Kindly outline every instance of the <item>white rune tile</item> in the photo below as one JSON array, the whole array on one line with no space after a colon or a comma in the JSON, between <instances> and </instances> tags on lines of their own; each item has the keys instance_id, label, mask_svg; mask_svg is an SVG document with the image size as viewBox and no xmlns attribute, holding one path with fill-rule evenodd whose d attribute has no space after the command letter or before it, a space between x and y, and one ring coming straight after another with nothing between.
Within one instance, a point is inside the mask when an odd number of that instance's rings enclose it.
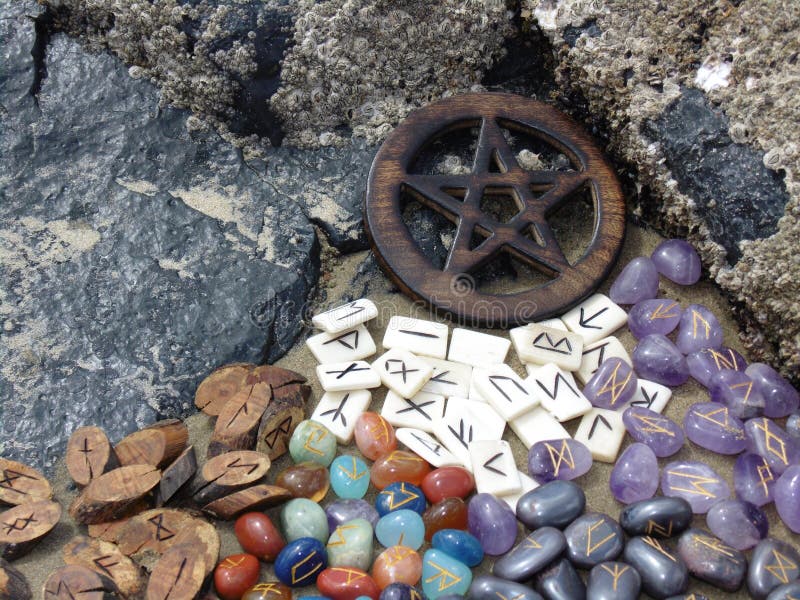
<instances>
[{"instance_id":1,"label":"white rune tile","mask_svg":"<svg viewBox=\"0 0 800 600\"><path fill-rule=\"evenodd\" d=\"M499 496L517 493L521 488L521 483L515 461L509 443L503 440L483 440L470 443L469 450L477 491L481 493L488 493Z\"/></svg>"},{"instance_id":2,"label":"white rune tile","mask_svg":"<svg viewBox=\"0 0 800 600\"><path fill-rule=\"evenodd\" d=\"M425 431L413 428L400 428L396 430L396 438L401 442L410 450L435 467L451 465L462 465L457 457L447 450L444 445Z\"/></svg>"},{"instance_id":3,"label":"white rune tile","mask_svg":"<svg viewBox=\"0 0 800 600\"><path fill-rule=\"evenodd\" d=\"M566 430L555 417L542 407L537 407L508 422L511 428L527 448L529 448L539 441L570 438L569 434Z\"/></svg>"},{"instance_id":4,"label":"white rune tile","mask_svg":"<svg viewBox=\"0 0 800 600\"><path fill-rule=\"evenodd\" d=\"M506 364L496 364L483 369L477 369L473 370L475 387L482 397L506 420L511 420L538 405L538 399L527 386L523 380Z\"/></svg>"},{"instance_id":5,"label":"white rune tile","mask_svg":"<svg viewBox=\"0 0 800 600\"><path fill-rule=\"evenodd\" d=\"M558 330L563 331L568 331L568 328L560 318L551 318L549 319L543 320L534 324L540 326Z\"/></svg>"},{"instance_id":6,"label":"white rune tile","mask_svg":"<svg viewBox=\"0 0 800 600\"><path fill-rule=\"evenodd\" d=\"M435 424L441 421L444 413L445 403L444 396L423 392L419 392L411 398L406 399L390 389L386 395L381 414L387 422L396 427L408 427L422 430L433 434Z\"/></svg>"},{"instance_id":7,"label":"white rune tile","mask_svg":"<svg viewBox=\"0 0 800 600\"><path fill-rule=\"evenodd\" d=\"M549 328L536 324L532 324L510 330L510 335L520 360L525 363L545 364L553 363L566 370L574 372L580 365L583 340L580 335L556 329Z\"/></svg>"},{"instance_id":8,"label":"white rune tile","mask_svg":"<svg viewBox=\"0 0 800 600\"><path fill-rule=\"evenodd\" d=\"M584 344L589 344L608 336L627 322L627 313L606 296L598 293L592 296L566 313L561 318L570 330L583 336Z\"/></svg>"},{"instance_id":9,"label":"white rune tile","mask_svg":"<svg viewBox=\"0 0 800 600\"><path fill-rule=\"evenodd\" d=\"M324 332L311 336L306 340L306 344L318 362L322 364L343 362L351 360L359 360L373 355L376 351L376 346L370 334L364 325L359 325L354 329L333 334Z\"/></svg>"},{"instance_id":10,"label":"white rune tile","mask_svg":"<svg viewBox=\"0 0 800 600\"><path fill-rule=\"evenodd\" d=\"M339 443L346 444L352 440L355 424L359 416L368 408L371 401L371 394L367 389L342 392L326 392L321 398L310 419L326 426L334 435Z\"/></svg>"},{"instance_id":11,"label":"white rune tile","mask_svg":"<svg viewBox=\"0 0 800 600\"><path fill-rule=\"evenodd\" d=\"M567 421L582 415L591 410L592 405L584 395L576 383L572 374L561 369L556 364L551 363L540 367L525 380L528 386L539 399L541 406L547 410L560 422Z\"/></svg>"},{"instance_id":12,"label":"white rune tile","mask_svg":"<svg viewBox=\"0 0 800 600\"><path fill-rule=\"evenodd\" d=\"M582 359L580 367L575 374L579 381L584 384L588 382L599 367L601 363L610 358L615 357L622 359L627 363L632 366L631 358L619 339L613 336L609 336L592 343L585 346L582 353Z\"/></svg>"},{"instance_id":13,"label":"white rune tile","mask_svg":"<svg viewBox=\"0 0 800 600\"><path fill-rule=\"evenodd\" d=\"M316 367L316 373L322 387L325 391L344 391L365 389L379 387L381 383L380 374L364 361L349 361L347 362L323 364Z\"/></svg>"},{"instance_id":14,"label":"white rune tile","mask_svg":"<svg viewBox=\"0 0 800 600\"><path fill-rule=\"evenodd\" d=\"M466 468L472 469L471 460L468 449L469 443L476 440L501 440L505 426L505 422L489 404L460 398L452 398L448 400L443 418L434 427L433 433L449 450L461 460Z\"/></svg>"},{"instance_id":15,"label":"white rune tile","mask_svg":"<svg viewBox=\"0 0 800 600\"><path fill-rule=\"evenodd\" d=\"M636 390L630 401L619 410L622 412L630 406L637 406L647 408L661 414L671 397L672 393L670 388L649 380L639 379Z\"/></svg>"},{"instance_id":16,"label":"white rune tile","mask_svg":"<svg viewBox=\"0 0 800 600\"><path fill-rule=\"evenodd\" d=\"M376 317L378 313L377 307L372 301L362 298L322 313L316 315L311 319L314 326L329 333L336 333L352 329L361 324Z\"/></svg>"},{"instance_id":17,"label":"white rune tile","mask_svg":"<svg viewBox=\"0 0 800 600\"><path fill-rule=\"evenodd\" d=\"M482 333L468 329L454 328L452 335L448 356L448 360L468 364L474 366L482 366L504 362L511 344L510 340L506 338Z\"/></svg>"},{"instance_id":18,"label":"white rune tile","mask_svg":"<svg viewBox=\"0 0 800 600\"><path fill-rule=\"evenodd\" d=\"M517 471L520 477L521 489L515 493L501 496L500 499L508 504L512 511L516 512L516 507L519 500L523 495L530 491L539 487L539 483L529 476L521 471Z\"/></svg>"},{"instance_id":19,"label":"white rune tile","mask_svg":"<svg viewBox=\"0 0 800 600\"><path fill-rule=\"evenodd\" d=\"M468 399L478 402L487 402L486 398L480 393L476 386L476 379L486 375L486 369L481 367L473 367L471 375L468 397Z\"/></svg>"},{"instance_id":20,"label":"white rune tile","mask_svg":"<svg viewBox=\"0 0 800 600\"><path fill-rule=\"evenodd\" d=\"M422 359L427 363L433 367L433 374L421 391L439 394L448 397L454 396L459 397L468 396L473 368L469 365L433 358L423 356Z\"/></svg>"},{"instance_id":21,"label":"white rune tile","mask_svg":"<svg viewBox=\"0 0 800 600\"><path fill-rule=\"evenodd\" d=\"M594 459L602 462L611 463L615 462L626 431L620 411L616 411L598 408L594 408L584 415L575 434L574 439L583 443L590 451Z\"/></svg>"},{"instance_id":22,"label":"white rune tile","mask_svg":"<svg viewBox=\"0 0 800 600\"><path fill-rule=\"evenodd\" d=\"M447 350L448 326L442 323L401 316L395 316L390 319L383 338L383 346L387 349L397 348L407 350L419 356L428 356L441 359L445 358Z\"/></svg>"},{"instance_id":23,"label":"white rune tile","mask_svg":"<svg viewBox=\"0 0 800 600\"><path fill-rule=\"evenodd\" d=\"M398 349L393 349L386 352L373 363L373 367L379 374L383 384L403 397L410 398L420 391L425 384L430 378L433 372L433 367L418 357L406 350Z\"/></svg>"}]
</instances>

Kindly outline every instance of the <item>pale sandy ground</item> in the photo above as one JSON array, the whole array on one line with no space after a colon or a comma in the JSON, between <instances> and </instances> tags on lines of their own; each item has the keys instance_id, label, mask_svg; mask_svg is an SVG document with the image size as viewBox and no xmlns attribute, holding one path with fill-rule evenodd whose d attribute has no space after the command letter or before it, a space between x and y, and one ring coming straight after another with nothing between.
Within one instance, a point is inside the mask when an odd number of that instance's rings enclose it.
<instances>
[{"instance_id":1,"label":"pale sandy ground","mask_svg":"<svg viewBox=\"0 0 800 600\"><path fill-rule=\"evenodd\" d=\"M62 565L61 548L73 535L84 532L84 528L75 526L66 515L57 528L31 553L14 563L28 577L36 598L41 598L43 582L51 571ZM716 313L725 330L725 343L744 353L737 336L738 328L729 305L712 283L704 280L689 288L678 286L662 278L660 295L675 299L685 306L690 303L704 303ZM588 501L588 509L607 513L617 518L622 507L609 493L608 480L612 466L596 462L590 472L576 481L584 488ZM328 265L327 296L321 308L335 306L348 292L351 278L367 256L366 251L335 261ZM610 283L621 268L634 257L649 254L662 238L656 234L630 225L623 252L613 274L600 290L607 293ZM313 390L308 409L309 416L322 392L313 375L316 362L301 339L285 358L276 364L301 372L308 377ZM407 298L391 291L387 279L371 281L371 299L387 314L410 314L415 307ZM661 467L669 460L700 460L708 462L732 485L733 458L716 455L688 442L677 455L661 461ZM679 422L690 404L708 399L705 390L692 380L675 391L665 413ZM202 457L212 426L212 421L201 413L188 418L192 442ZM54 480L55 496L66 508L75 494L62 461L58 466ZM800 537L786 529L778 518L773 505L765 508L771 524L770 535L800 546ZM693 579L689 591L705 594L710 598L749 598L745 588L734 594L727 594ZM232 523L218 523L222 539L222 556L241 551L232 533ZM518 465L525 470L526 450L508 427L505 436L514 450ZM291 462L288 455L275 462L268 477L270 481ZM616 333L628 351L632 351L635 339L625 328ZM369 324L370 331L379 346L383 334L382 325L375 320ZM372 410L379 410L383 400L383 391L373 394ZM508 354L512 365L521 374L525 373L512 351ZM341 452L358 453L355 445L340 448ZM485 572L492 564L487 559L476 572ZM271 578L271 569L264 565L262 579ZM695 519L695 526L704 527L706 520L701 516ZM313 594L315 590L308 588L297 591L296 595ZM578 421L567 424L568 431L574 433ZM268 511L277 521L279 508ZM330 491L325 503L335 498ZM367 499L375 497L372 489ZM376 554L382 549L376 543Z\"/></svg>"}]
</instances>

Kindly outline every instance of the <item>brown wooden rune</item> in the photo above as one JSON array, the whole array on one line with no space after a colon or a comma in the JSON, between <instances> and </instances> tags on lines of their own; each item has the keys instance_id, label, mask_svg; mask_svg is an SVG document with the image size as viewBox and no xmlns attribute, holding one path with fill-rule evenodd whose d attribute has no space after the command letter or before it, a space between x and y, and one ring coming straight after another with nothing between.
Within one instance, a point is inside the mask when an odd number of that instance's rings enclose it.
<instances>
[{"instance_id":1,"label":"brown wooden rune","mask_svg":"<svg viewBox=\"0 0 800 600\"><path fill-rule=\"evenodd\" d=\"M550 106L523 96L482 92L448 98L415 111L390 134L375 157L369 177L365 205L365 226L377 259L394 283L406 294L464 322L481 326L513 326L561 313L589 296L609 273L624 239L625 200L612 167L587 133L569 117ZM592 238L584 254L572 263L567 260L546 219L571 195L579 190L588 190L594 210ZM453 222L457 228L443 269L437 268L418 246L403 219L403 197L411 197ZM479 128L477 148L470 171L462 174L416 174L414 164L429 143L454 130ZM474 285L473 274L502 252L506 252L550 278L546 283L515 293L484 293ZM503 129L547 143L568 158L574 168L566 170L531 170L521 167ZM504 223L481 210L482 199L496 195L511 196L518 211ZM475 233L484 241L474 245Z\"/></svg>"}]
</instances>

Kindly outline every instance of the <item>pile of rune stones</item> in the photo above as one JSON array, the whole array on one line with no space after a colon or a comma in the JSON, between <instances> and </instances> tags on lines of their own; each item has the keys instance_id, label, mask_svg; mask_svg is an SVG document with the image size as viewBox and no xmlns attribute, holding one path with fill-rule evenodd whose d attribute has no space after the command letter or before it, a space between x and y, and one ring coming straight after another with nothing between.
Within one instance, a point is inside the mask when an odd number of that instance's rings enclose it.
<instances>
[{"instance_id":1,"label":"pile of rune stones","mask_svg":"<svg viewBox=\"0 0 800 600\"><path fill-rule=\"evenodd\" d=\"M363 298L313 317L321 332L307 339L324 393L308 419L306 405L312 391L302 375L276 366L235 364L216 369L196 390L196 407L217 420L201 465L182 421L166 420L135 432L113 446L100 428L86 426L74 432L66 450L67 469L80 490L68 513L87 530L63 547L64 566L51 574L44 586L44 598L201 598L290 600L293 589L316 588L321 596L304 596L308 600L412 600L467 597L477 600L570 599L689 598L690 575L728 592L746 586L752 598L782 600L800 597L800 553L791 542L768 537L768 520L761 508L772 501L788 529L800 534L800 402L797 391L768 365L747 363L736 351L723 346L722 329L710 309L657 298L660 275L687 286L700 278L700 260L689 244L673 239L625 266L607 296L595 294L560 318L511 330L509 339L477 332L419 319L392 317L383 338L384 355L367 364L377 348L364 324L378 314L375 305ZM33 597L25 578L10 563L50 533L62 514L44 475L26 465L0 458L0 502L13 506L0 514L0 599ZM586 510L587 498L575 479L588 472L595 460L614 464L608 490L623 506L618 518ZM662 414L674 388L692 377L708 389L709 401L691 405L680 424ZM735 457L732 487L705 462L666 460L684 446L686 438L701 449ZM216 520L235 520L234 531L243 552L220 559ZM528 464L520 471L504 436L506 424L528 449ZM631 357L612 333L626 323L638 341ZM523 378L504 362L512 343L528 374ZM369 412L373 388L389 388L380 413ZM273 461L288 452L294 463L273 477L268 472ZM273 563L274 581L260 581L261 562ZM491 576L471 572L492 556ZM338 447L354 441L359 452L338 455ZM705 514L707 529L691 526L696 514ZM378 491L374 504L363 500L372 487ZM561 423L578 422L574 437ZM337 499L320 507L331 488ZM626 433L634 441L620 452Z\"/></svg>"}]
</instances>

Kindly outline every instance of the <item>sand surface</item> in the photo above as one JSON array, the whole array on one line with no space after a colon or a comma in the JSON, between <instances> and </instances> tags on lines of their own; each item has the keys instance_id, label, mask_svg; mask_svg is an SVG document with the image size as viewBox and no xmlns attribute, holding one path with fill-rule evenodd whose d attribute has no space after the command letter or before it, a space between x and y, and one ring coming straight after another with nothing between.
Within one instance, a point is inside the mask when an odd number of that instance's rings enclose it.
<instances>
[{"instance_id":1,"label":"sand surface","mask_svg":"<svg viewBox=\"0 0 800 600\"><path fill-rule=\"evenodd\" d=\"M33 552L13 563L30 581L35 598L41 598L43 584L48 574L62 565L61 548L74 535L85 533L85 527L73 524L66 514L55 530ZM685 306L690 303L701 303L710 307L718 317L725 331L725 344L745 354L738 337L738 327L730 306L714 285L705 279L690 288L679 287L662 278L660 296L672 298ZM379 317L367 324L380 353L384 327L389 317L396 314L421 316L419 307L397 292L384 277L370 281L370 298L379 306ZM335 306L349 294L358 293L349 286L354 275L367 257L366 251L338 259L330 259L323 282L319 310ZM587 510L605 512L617 519L622 506L609 494L608 481L612 465L595 462L590 472L576 481L584 488L587 498ZM621 257L612 275L599 290L605 293L619 270L631 259L640 255L649 255L662 238L655 233L630 225ZM316 362L301 339L289 353L276 364L298 371L308 377L313 390L307 414L311 413L322 392L314 377ZM732 469L735 458L716 455L687 441L683 449L673 457L659 460L661 466L672 460L701 460L709 463L732 485ZM672 399L663 413L680 422L687 408L693 403L707 400L707 391L692 380L673 391ZM187 418L191 441L198 452L198 457L203 457L213 425L210 418L201 413ZM56 499L66 508L76 494L62 461L58 465L53 478ZM764 508L770 520L770 536L800 545L800 537L790 532L778 519L774 504ZM701 593L710 598L749 598L746 589L729 595L692 578L690 591ZM222 540L221 556L241 551L232 533L232 523L218 522L218 526ZM505 436L513 448L518 466L525 470L527 450L508 427ZM274 481L275 475L291 463L288 454L273 464L267 480ZM630 353L635 345L633 337L624 327L616 334ZM373 393L372 410L379 411L386 391L382 389ZM512 349L509 353L509 362L522 376L525 372ZM272 579L271 567L263 565L262 580ZM486 560L475 572L488 572L492 561ZM309 595L315 593L312 587L296 590L296 595ZM354 445L339 448L341 453L359 453ZM566 424L567 429L574 434L579 419ZM695 518L695 526L705 527L705 518L701 516ZM279 508L266 511L277 521ZM371 488L367 499L374 499L375 490ZM330 491L323 504L335 498ZM376 542L376 555L382 550ZM622 448L632 441L627 437ZM493 331L499 335L507 335L500 331Z\"/></svg>"}]
</instances>

